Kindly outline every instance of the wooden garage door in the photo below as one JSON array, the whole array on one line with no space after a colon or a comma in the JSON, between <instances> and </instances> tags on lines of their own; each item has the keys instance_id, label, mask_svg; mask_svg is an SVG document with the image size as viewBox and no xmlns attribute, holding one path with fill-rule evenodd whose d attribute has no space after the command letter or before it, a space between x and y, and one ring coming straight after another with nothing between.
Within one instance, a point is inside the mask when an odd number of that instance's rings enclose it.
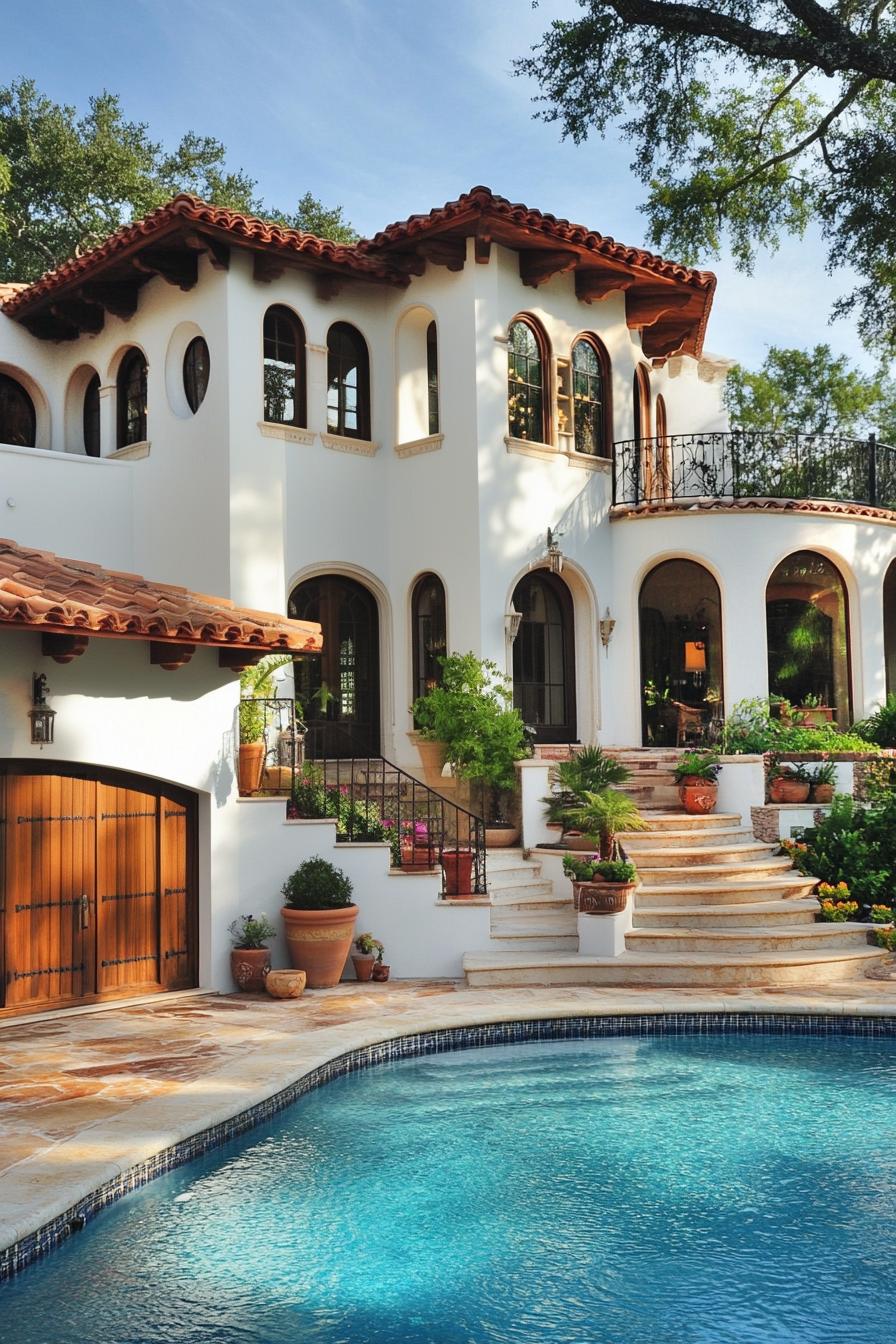
<instances>
[{"instance_id":1,"label":"wooden garage door","mask_svg":"<svg viewBox=\"0 0 896 1344\"><path fill-rule=\"evenodd\" d=\"M196 983L195 802L190 797L132 777L104 775L100 778L42 773L14 773L0 775L0 819L2 891L4 1011L24 1011L190 986Z\"/></svg>"}]
</instances>

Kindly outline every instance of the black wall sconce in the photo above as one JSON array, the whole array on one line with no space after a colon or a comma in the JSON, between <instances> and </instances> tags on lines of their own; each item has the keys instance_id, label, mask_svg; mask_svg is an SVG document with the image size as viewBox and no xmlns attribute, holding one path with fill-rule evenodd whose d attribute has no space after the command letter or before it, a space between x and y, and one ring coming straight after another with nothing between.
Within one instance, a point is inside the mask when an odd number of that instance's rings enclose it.
<instances>
[{"instance_id":1,"label":"black wall sconce","mask_svg":"<svg viewBox=\"0 0 896 1344\"><path fill-rule=\"evenodd\" d=\"M54 723L56 712L48 707L46 698L49 692L46 676L42 674L34 674L32 685L32 707L28 714L31 724L31 744L42 746L52 744L54 740Z\"/></svg>"}]
</instances>

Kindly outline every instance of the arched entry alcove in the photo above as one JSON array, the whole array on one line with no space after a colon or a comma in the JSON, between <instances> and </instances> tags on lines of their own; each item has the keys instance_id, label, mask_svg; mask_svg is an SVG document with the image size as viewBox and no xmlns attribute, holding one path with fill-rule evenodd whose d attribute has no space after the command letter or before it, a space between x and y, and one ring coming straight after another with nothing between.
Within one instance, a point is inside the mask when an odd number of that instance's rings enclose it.
<instances>
[{"instance_id":1,"label":"arched entry alcove","mask_svg":"<svg viewBox=\"0 0 896 1344\"><path fill-rule=\"evenodd\" d=\"M766 589L766 616L770 696L782 696L795 706L810 704L831 709L837 722L845 726L851 718L850 665L847 594L842 576L834 563L815 551L798 551L782 560L771 575Z\"/></svg>"},{"instance_id":2,"label":"arched entry alcove","mask_svg":"<svg viewBox=\"0 0 896 1344\"><path fill-rule=\"evenodd\" d=\"M522 618L513 648L513 684L514 704L519 710L525 723L534 729L536 743L566 743L577 741L575 678L575 648L573 602L569 589L562 579L546 570L537 570L523 577L514 590L512 605Z\"/></svg>"},{"instance_id":3,"label":"arched entry alcove","mask_svg":"<svg viewBox=\"0 0 896 1344\"><path fill-rule=\"evenodd\" d=\"M306 740L306 754L315 759L376 756L380 753L380 717L379 616L376 598L362 583L341 574L323 574L300 583L290 594L288 614L296 619L321 623L324 649L320 654L298 656L295 663L295 687L309 731Z\"/></svg>"},{"instance_id":4,"label":"arched entry alcove","mask_svg":"<svg viewBox=\"0 0 896 1344\"><path fill-rule=\"evenodd\" d=\"M721 715L724 702L721 609L719 586L708 568L690 559L672 559L661 562L644 577L639 596L639 613L643 744L652 747L682 746L711 740Z\"/></svg>"}]
</instances>

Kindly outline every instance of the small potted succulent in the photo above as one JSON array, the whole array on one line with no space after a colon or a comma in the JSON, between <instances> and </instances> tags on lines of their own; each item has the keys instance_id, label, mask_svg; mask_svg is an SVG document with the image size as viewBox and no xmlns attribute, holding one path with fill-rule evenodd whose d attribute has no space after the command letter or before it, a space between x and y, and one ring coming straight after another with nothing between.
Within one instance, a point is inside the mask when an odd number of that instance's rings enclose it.
<instances>
[{"instance_id":1,"label":"small potted succulent","mask_svg":"<svg viewBox=\"0 0 896 1344\"><path fill-rule=\"evenodd\" d=\"M266 978L271 968L268 941L276 936L276 930L265 914L240 916L229 925L232 948L230 956L231 972L238 989L242 992L263 992Z\"/></svg>"},{"instance_id":2,"label":"small potted succulent","mask_svg":"<svg viewBox=\"0 0 896 1344\"><path fill-rule=\"evenodd\" d=\"M376 960L373 967L372 976L373 981L378 982L388 982L390 974L390 966L384 962L383 958L384 954L383 944L379 944L379 949Z\"/></svg>"},{"instance_id":3,"label":"small potted succulent","mask_svg":"<svg viewBox=\"0 0 896 1344\"><path fill-rule=\"evenodd\" d=\"M285 902L282 913L286 930L287 945L292 967L306 971L308 988L330 988L339 982L351 948L359 907L352 902L352 883L345 873L321 857L313 857L303 862L283 884L282 893Z\"/></svg>"},{"instance_id":4,"label":"small potted succulent","mask_svg":"<svg viewBox=\"0 0 896 1344\"><path fill-rule=\"evenodd\" d=\"M681 802L686 812L692 815L711 813L716 805L718 794L718 777L721 767L719 753L710 751L685 752L677 762L674 774Z\"/></svg>"},{"instance_id":5,"label":"small potted succulent","mask_svg":"<svg viewBox=\"0 0 896 1344\"><path fill-rule=\"evenodd\" d=\"M375 963L382 960L384 948L382 942L376 939L369 931L356 935L352 950L351 957L358 981L366 982L371 980L374 969Z\"/></svg>"},{"instance_id":6,"label":"small potted succulent","mask_svg":"<svg viewBox=\"0 0 896 1344\"><path fill-rule=\"evenodd\" d=\"M833 799L836 781L836 764L831 761L825 761L817 767L811 774L811 801L820 804L829 804Z\"/></svg>"},{"instance_id":7,"label":"small potted succulent","mask_svg":"<svg viewBox=\"0 0 896 1344\"><path fill-rule=\"evenodd\" d=\"M795 713L801 721L803 725L811 727L821 727L833 721L833 707L826 705L819 695L810 693L803 696L800 703L796 708Z\"/></svg>"},{"instance_id":8,"label":"small potted succulent","mask_svg":"<svg viewBox=\"0 0 896 1344\"><path fill-rule=\"evenodd\" d=\"M563 861L563 870L572 882L576 912L599 915L619 914L625 910L629 895L637 886L637 872L634 864L621 859L601 860L599 854L589 855L565 855Z\"/></svg>"},{"instance_id":9,"label":"small potted succulent","mask_svg":"<svg viewBox=\"0 0 896 1344\"><path fill-rule=\"evenodd\" d=\"M808 801L811 785L811 778L805 766L798 764L781 764L773 760L769 768L768 779L769 798L772 803L789 804L802 803Z\"/></svg>"}]
</instances>

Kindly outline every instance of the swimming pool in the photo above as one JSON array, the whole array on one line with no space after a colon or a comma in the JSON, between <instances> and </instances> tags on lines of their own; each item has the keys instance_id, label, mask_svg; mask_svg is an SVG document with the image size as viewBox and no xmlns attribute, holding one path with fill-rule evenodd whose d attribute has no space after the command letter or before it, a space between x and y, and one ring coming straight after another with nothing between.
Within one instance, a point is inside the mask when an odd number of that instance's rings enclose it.
<instances>
[{"instance_id":1,"label":"swimming pool","mask_svg":"<svg viewBox=\"0 0 896 1344\"><path fill-rule=\"evenodd\" d=\"M893 1332L892 1266L896 1261L896 1041L736 1034L618 1038L512 1045L406 1059L338 1078L251 1132L118 1202L47 1259L0 1289L0 1339L25 1344L306 1344L524 1344L832 1344L884 1344Z\"/></svg>"}]
</instances>

